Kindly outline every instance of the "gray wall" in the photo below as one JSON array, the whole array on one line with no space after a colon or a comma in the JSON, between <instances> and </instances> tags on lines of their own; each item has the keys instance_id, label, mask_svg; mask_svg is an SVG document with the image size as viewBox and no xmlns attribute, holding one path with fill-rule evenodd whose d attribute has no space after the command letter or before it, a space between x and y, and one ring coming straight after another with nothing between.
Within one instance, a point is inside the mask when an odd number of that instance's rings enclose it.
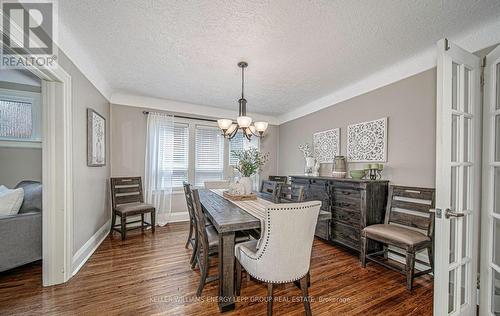
<instances>
[{"instance_id":1,"label":"gray wall","mask_svg":"<svg viewBox=\"0 0 500 316\"><path fill-rule=\"evenodd\" d=\"M108 183L110 174L109 143L110 106L108 101L65 55L59 50L59 63L71 77L72 88L73 118L73 187L74 191L73 198L74 207L73 222L73 255L112 217L109 202ZM107 145L107 156L106 167L87 167L87 110L89 106L106 118Z\"/></svg>"},{"instance_id":2,"label":"gray wall","mask_svg":"<svg viewBox=\"0 0 500 316\"><path fill-rule=\"evenodd\" d=\"M0 147L0 185L4 185L10 188L12 188L18 183L23 180L32 180L41 181L42 177L42 152L41 148L24 148L4 147Z\"/></svg>"},{"instance_id":3,"label":"gray wall","mask_svg":"<svg viewBox=\"0 0 500 316\"><path fill-rule=\"evenodd\" d=\"M395 184L435 187L435 134L436 116L435 112L436 96L436 70L435 68L342 102L308 115L286 123L279 126L279 157L278 170L281 175L303 174L304 160L298 148L299 144L305 142L312 143L312 135L316 132L341 127L341 154L346 155L346 133L348 125L355 123L388 117L388 160L383 174L385 179L389 179ZM321 173L326 175L331 173L331 164L322 164ZM350 169L360 169L366 164L349 164Z\"/></svg>"},{"instance_id":4,"label":"gray wall","mask_svg":"<svg viewBox=\"0 0 500 316\"><path fill-rule=\"evenodd\" d=\"M144 108L111 104L111 153L112 151L111 163L112 167L111 172L112 176L131 176L135 175L144 177L145 164L146 128L146 118L143 112ZM276 174L277 168L278 126L270 126L268 133L261 143L261 152L270 152L269 162L263 169L261 174L262 178L266 178L271 174ZM179 194L175 194L172 203L172 212L182 212L187 211L185 201L181 191Z\"/></svg>"}]
</instances>

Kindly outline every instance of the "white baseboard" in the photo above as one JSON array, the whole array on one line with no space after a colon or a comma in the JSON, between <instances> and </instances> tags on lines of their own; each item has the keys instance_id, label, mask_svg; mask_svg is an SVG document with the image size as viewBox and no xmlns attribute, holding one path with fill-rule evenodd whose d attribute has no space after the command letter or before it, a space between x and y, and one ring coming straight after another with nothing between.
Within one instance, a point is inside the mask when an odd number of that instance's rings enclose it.
<instances>
[{"instance_id":1,"label":"white baseboard","mask_svg":"<svg viewBox=\"0 0 500 316\"><path fill-rule=\"evenodd\" d=\"M73 257L72 262L72 276L76 275L83 266L99 246L102 242L108 235L110 230L111 222L111 218L77 251Z\"/></svg>"},{"instance_id":2,"label":"white baseboard","mask_svg":"<svg viewBox=\"0 0 500 316\"><path fill-rule=\"evenodd\" d=\"M168 222L171 223L180 222L189 221L189 216L188 212L184 211L185 212L175 212L171 213L171 220Z\"/></svg>"}]
</instances>

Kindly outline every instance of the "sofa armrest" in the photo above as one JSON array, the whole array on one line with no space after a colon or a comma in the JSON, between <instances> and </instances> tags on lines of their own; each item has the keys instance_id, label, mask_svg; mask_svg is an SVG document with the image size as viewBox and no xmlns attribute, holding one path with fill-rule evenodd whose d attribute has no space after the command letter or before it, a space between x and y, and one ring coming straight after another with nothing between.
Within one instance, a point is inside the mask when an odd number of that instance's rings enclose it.
<instances>
[{"instance_id":1,"label":"sofa armrest","mask_svg":"<svg viewBox=\"0 0 500 316\"><path fill-rule=\"evenodd\" d=\"M37 212L0 217L0 254L0 271L4 271L27 263L41 259L42 255L42 214Z\"/></svg>"}]
</instances>

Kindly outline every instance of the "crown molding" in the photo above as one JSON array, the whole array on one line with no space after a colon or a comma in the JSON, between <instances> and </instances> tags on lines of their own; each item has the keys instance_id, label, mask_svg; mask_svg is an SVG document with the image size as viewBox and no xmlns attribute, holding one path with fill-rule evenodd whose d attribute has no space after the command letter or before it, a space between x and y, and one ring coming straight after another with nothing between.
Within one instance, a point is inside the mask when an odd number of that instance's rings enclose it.
<instances>
[{"instance_id":1,"label":"crown molding","mask_svg":"<svg viewBox=\"0 0 500 316\"><path fill-rule=\"evenodd\" d=\"M405 60L396 63L378 72L372 74L346 87L311 102L282 115L278 116L279 125L318 111L331 106L390 84L420 73L431 68L436 67L436 53L435 42L433 45L421 52ZM470 51L474 52L496 44L500 42L500 20L497 20L483 26L449 38L453 42Z\"/></svg>"},{"instance_id":2,"label":"crown molding","mask_svg":"<svg viewBox=\"0 0 500 316\"><path fill-rule=\"evenodd\" d=\"M238 113L236 110L232 110L221 108L178 101L159 98L149 97L123 93L114 93L111 98L110 103L118 105L123 105L150 109L154 109L164 111L181 113L213 118L228 118L232 119L237 117ZM278 121L276 117L268 116L256 113L249 113L247 115L252 117L254 121L266 121L272 125L277 125Z\"/></svg>"}]
</instances>

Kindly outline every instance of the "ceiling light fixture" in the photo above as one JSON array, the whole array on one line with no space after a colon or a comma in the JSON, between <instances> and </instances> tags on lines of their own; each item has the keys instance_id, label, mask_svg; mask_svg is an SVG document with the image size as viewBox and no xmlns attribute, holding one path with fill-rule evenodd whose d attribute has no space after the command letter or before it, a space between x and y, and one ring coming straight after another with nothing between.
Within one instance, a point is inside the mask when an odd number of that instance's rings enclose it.
<instances>
[{"instance_id":1,"label":"ceiling light fixture","mask_svg":"<svg viewBox=\"0 0 500 316\"><path fill-rule=\"evenodd\" d=\"M240 128L245 136L249 141L252 136L262 137L268 126L268 122L260 121L252 124L253 121L252 118L246 115L246 105L247 101L244 97L244 70L248 65L248 63L242 61L237 64L242 70L242 90L241 97L238 102L239 102L239 115L237 118L235 123L230 119L218 119L217 122L219 127L222 131L223 137L230 139L234 138Z\"/></svg>"}]
</instances>

